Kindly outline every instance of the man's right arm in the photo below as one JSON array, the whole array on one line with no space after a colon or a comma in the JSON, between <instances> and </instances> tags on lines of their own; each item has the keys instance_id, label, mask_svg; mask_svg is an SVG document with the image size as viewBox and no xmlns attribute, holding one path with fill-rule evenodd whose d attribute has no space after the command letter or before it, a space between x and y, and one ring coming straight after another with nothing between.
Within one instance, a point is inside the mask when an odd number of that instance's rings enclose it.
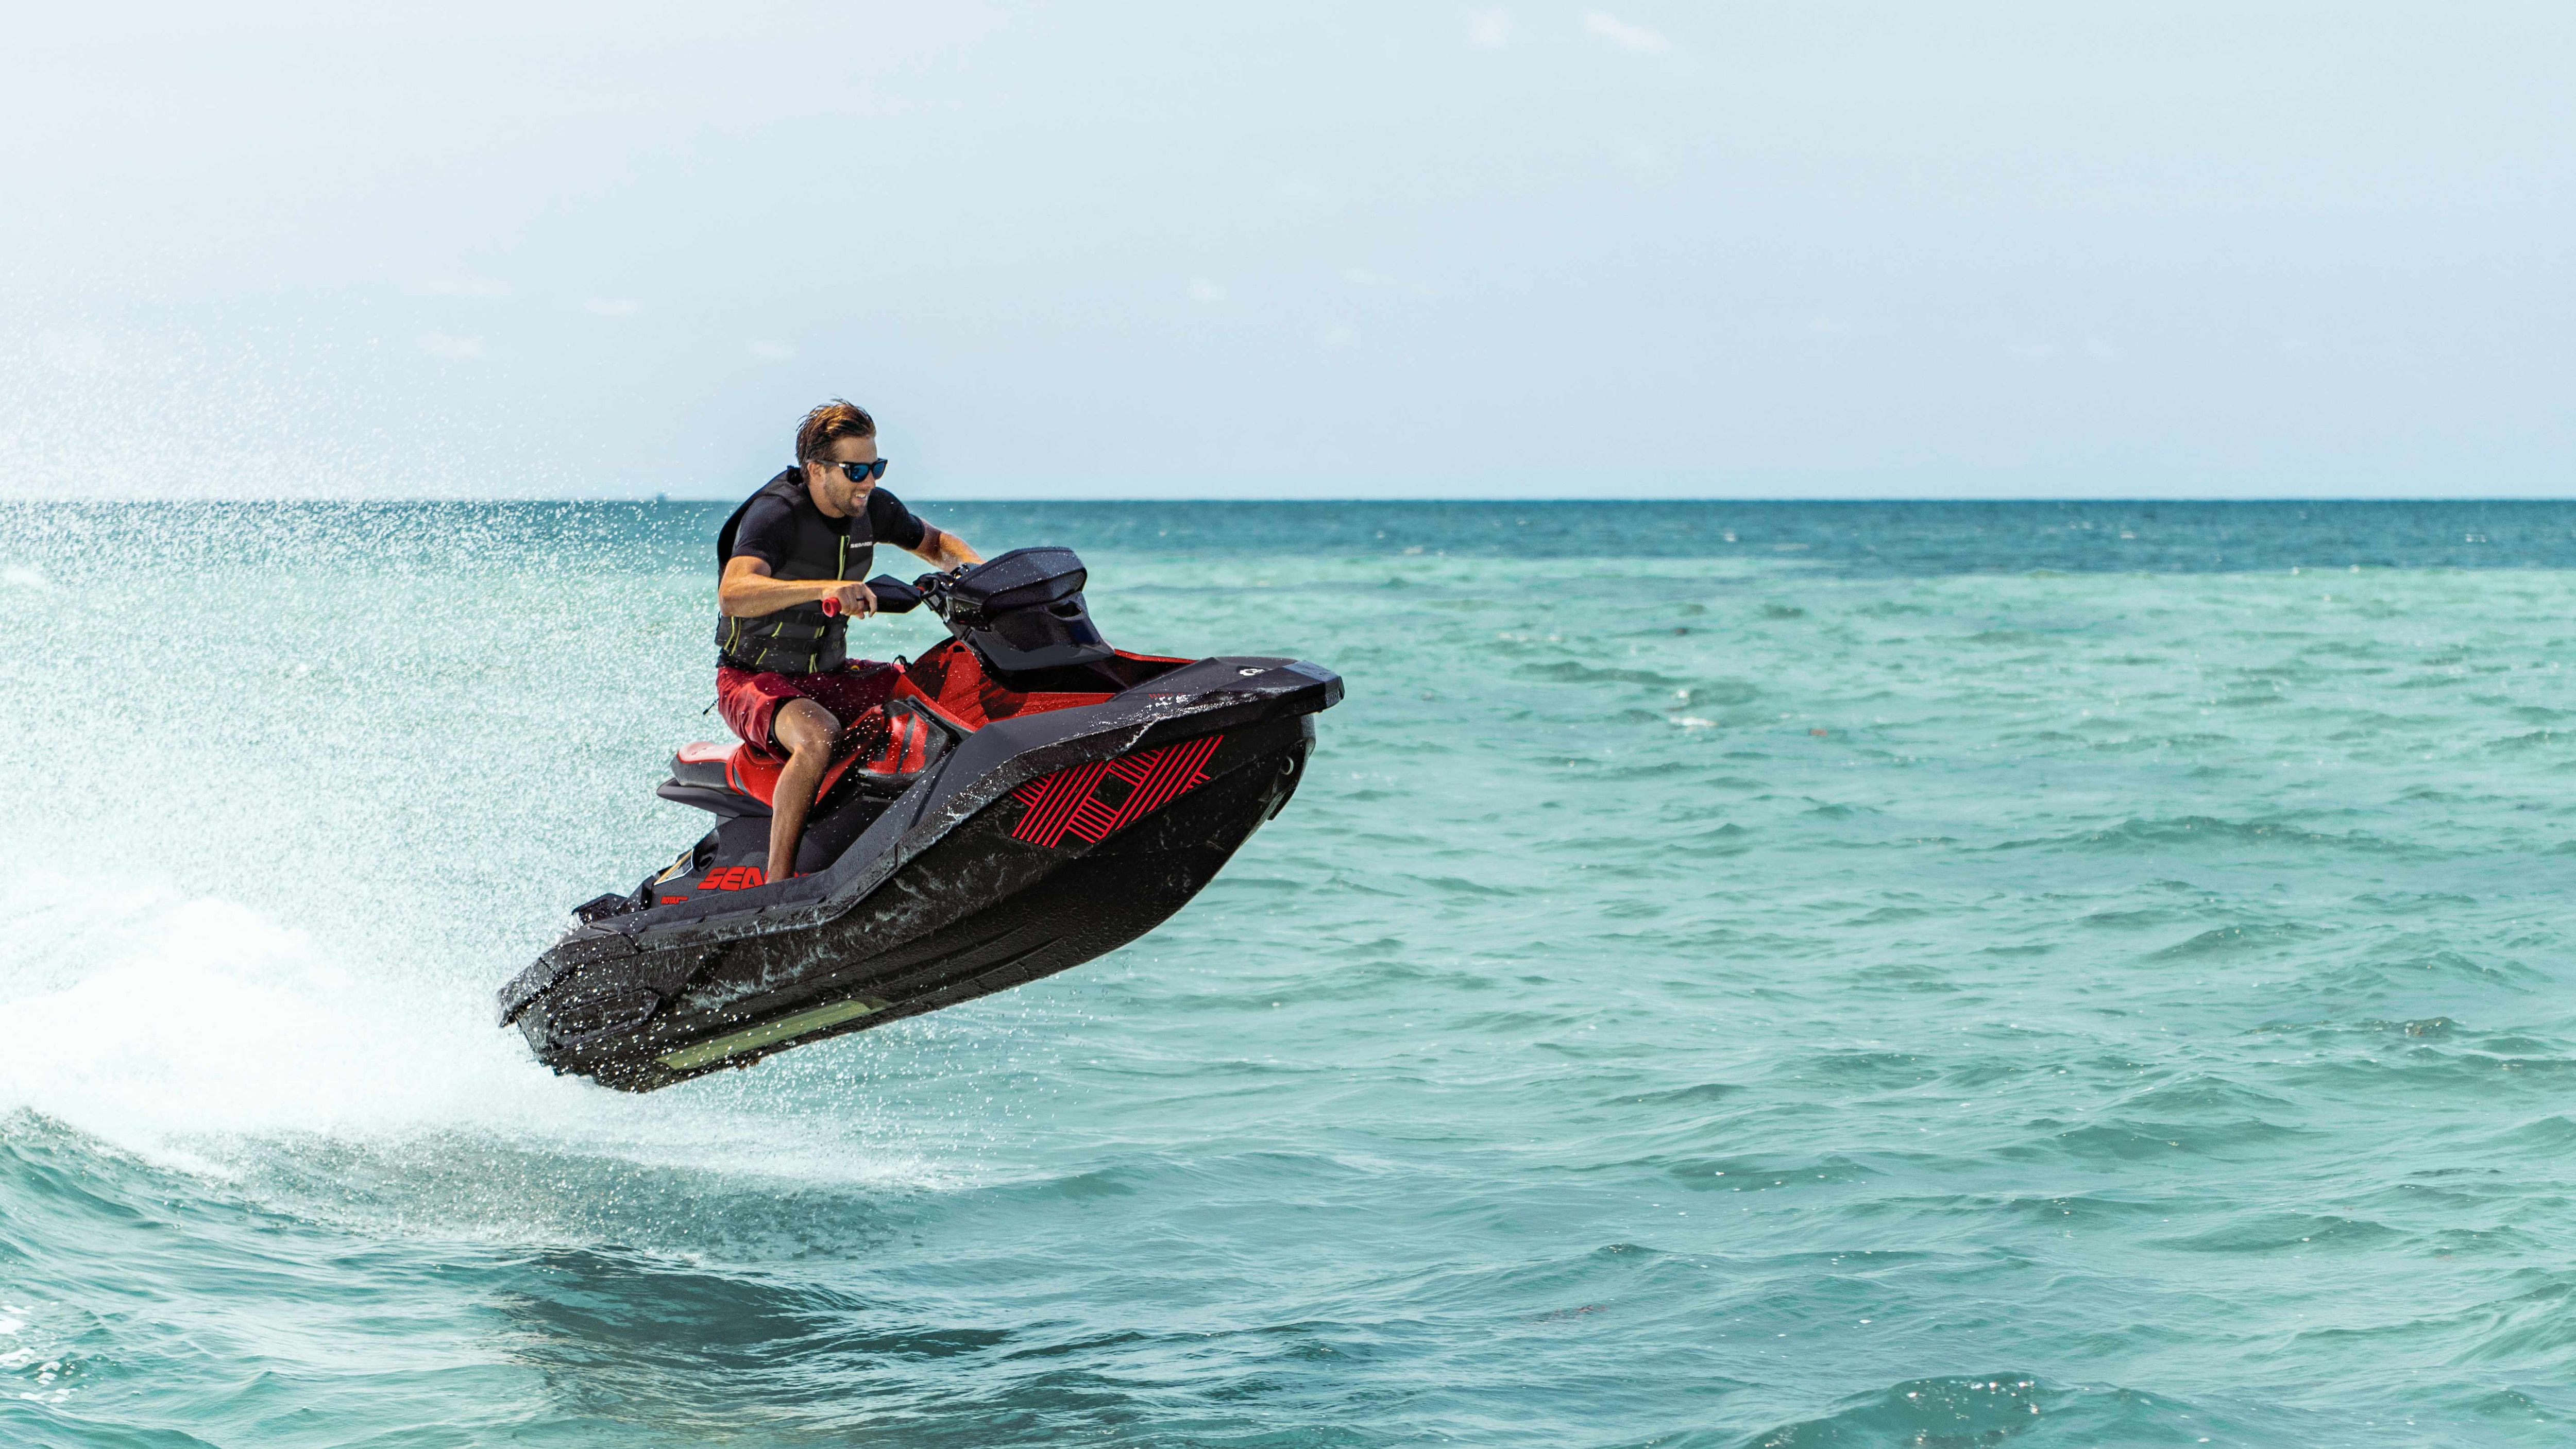
<instances>
[{"instance_id":1,"label":"man's right arm","mask_svg":"<svg viewBox=\"0 0 2576 1449\"><path fill-rule=\"evenodd\" d=\"M875 595L862 583L855 581L813 580L790 581L772 578L770 565L758 558L738 554L729 561L720 581L718 602L721 613L738 618L753 618L799 604L814 603L828 597L837 598L844 612L863 618L876 612Z\"/></svg>"}]
</instances>

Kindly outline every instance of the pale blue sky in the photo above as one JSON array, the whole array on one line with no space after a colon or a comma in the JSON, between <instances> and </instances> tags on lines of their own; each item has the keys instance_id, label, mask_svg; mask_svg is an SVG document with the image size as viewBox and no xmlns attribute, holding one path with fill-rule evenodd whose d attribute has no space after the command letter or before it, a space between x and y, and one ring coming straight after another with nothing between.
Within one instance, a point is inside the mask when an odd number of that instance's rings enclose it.
<instances>
[{"instance_id":1,"label":"pale blue sky","mask_svg":"<svg viewBox=\"0 0 2576 1449\"><path fill-rule=\"evenodd\" d=\"M738 495L782 463L796 414L835 393L874 409L907 496L2183 496L2562 494L2576 484L2576 6L2552 4L1613 4L1585 5L437 5L394 19L334 3L135 8L14 19L0 82L0 495Z\"/></svg>"}]
</instances>

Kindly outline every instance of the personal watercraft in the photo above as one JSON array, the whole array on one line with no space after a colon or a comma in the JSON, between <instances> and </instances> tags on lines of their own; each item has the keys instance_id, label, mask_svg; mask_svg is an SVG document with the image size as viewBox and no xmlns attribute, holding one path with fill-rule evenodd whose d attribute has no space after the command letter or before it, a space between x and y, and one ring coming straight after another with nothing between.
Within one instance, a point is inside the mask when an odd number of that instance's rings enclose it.
<instances>
[{"instance_id":1,"label":"personal watercraft","mask_svg":"<svg viewBox=\"0 0 2576 1449\"><path fill-rule=\"evenodd\" d=\"M847 729L802 834L794 879L764 881L770 810L780 765L742 744L684 746L658 794L714 815L714 828L628 893L603 895L576 908L572 928L499 992L501 1023L517 1026L546 1065L638 1093L988 994L1081 964L1140 936L1179 910L1295 791L1316 736L1314 715L1342 698L1340 677L1310 662L1272 657L1169 658L1118 651L1102 640L1082 598L1087 574L1072 550L1033 547L949 574L869 580L884 612L928 607L953 636L901 669L888 704Z\"/></svg>"}]
</instances>

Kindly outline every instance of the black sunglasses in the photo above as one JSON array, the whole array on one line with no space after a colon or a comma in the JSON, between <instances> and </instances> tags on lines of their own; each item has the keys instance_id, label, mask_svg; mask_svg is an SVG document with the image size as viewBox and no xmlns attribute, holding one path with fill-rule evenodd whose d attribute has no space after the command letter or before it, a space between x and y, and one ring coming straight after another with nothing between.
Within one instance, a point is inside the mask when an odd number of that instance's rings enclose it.
<instances>
[{"instance_id":1,"label":"black sunglasses","mask_svg":"<svg viewBox=\"0 0 2576 1449\"><path fill-rule=\"evenodd\" d=\"M848 480L854 482L883 477L888 465L888 459L880 458L870 462L840 462L836 464Z\"/></svg>"}]
</instances>

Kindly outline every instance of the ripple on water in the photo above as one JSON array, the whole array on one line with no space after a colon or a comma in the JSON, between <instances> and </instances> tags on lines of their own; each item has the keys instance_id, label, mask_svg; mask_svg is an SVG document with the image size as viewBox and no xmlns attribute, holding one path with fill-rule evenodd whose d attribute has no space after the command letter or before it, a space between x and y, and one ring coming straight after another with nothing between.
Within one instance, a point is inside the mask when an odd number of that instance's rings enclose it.
<instances>
[{"instance_id":1,"label":"ripple on water","mask_svg":"<svg viewBox=\"0 0 2576 1449\"><path fill-rule=\"evenodd\" d=\"M637 1101L549 1079L487 1021L491 984L541 946L564 909L690 831L649 789L672 744L704 735L704 545L722 509L592 505L46 522L0 504L7 556L47 586L0 589L0 733L60 740L60 673L89 680L94 749L17 752L11 799L76 802L15 817L0 887L0 1093L57 1113L0 1137L0 1442L680 1444L1529 1445L2558 1445L2576 1421L2569 1301L2572 799L2576 507L2235 509L2077 504L1934 509L1713 504L1608 511L1653 522L1579 549L1594 510L939 507L968 536L1084 546L1099 618L1130 646L1308 654L1350 679L1294 805L1247 842L1213 888L1151 936L1076 973ZM160 602L191 642L137 677L111 534L186 559ZM2291 563L2460 560L2433 535L2507 537L2530 573L2409 567L2312 580ZM545 697L579 724L540 729L509 662L532 628L557 643ZM885 652L918 652L937 625L877 622ZM99 751L149 756L151 770L98 771Z\"/></svg>"},{"instance_id":2,"label":"ripple on water","mask_svg":"<svg viewBox=\"0 0 2576 1449\"><path fill-rule=\"evenodd\" d=\"M2120 1388L2060 1387L2023 1372L1900 1381L1880 1390L1849 1396L1824 1415L1785 1424L1740 1440L1740 1449L1874 1449L1908 1444L1928 1449L1981 1449L2037 1434L2055 1444L2111 1443L2137 1445L2196 1442L2221 1421L2168 1398Z\"/></svg>"}]
</instances>

